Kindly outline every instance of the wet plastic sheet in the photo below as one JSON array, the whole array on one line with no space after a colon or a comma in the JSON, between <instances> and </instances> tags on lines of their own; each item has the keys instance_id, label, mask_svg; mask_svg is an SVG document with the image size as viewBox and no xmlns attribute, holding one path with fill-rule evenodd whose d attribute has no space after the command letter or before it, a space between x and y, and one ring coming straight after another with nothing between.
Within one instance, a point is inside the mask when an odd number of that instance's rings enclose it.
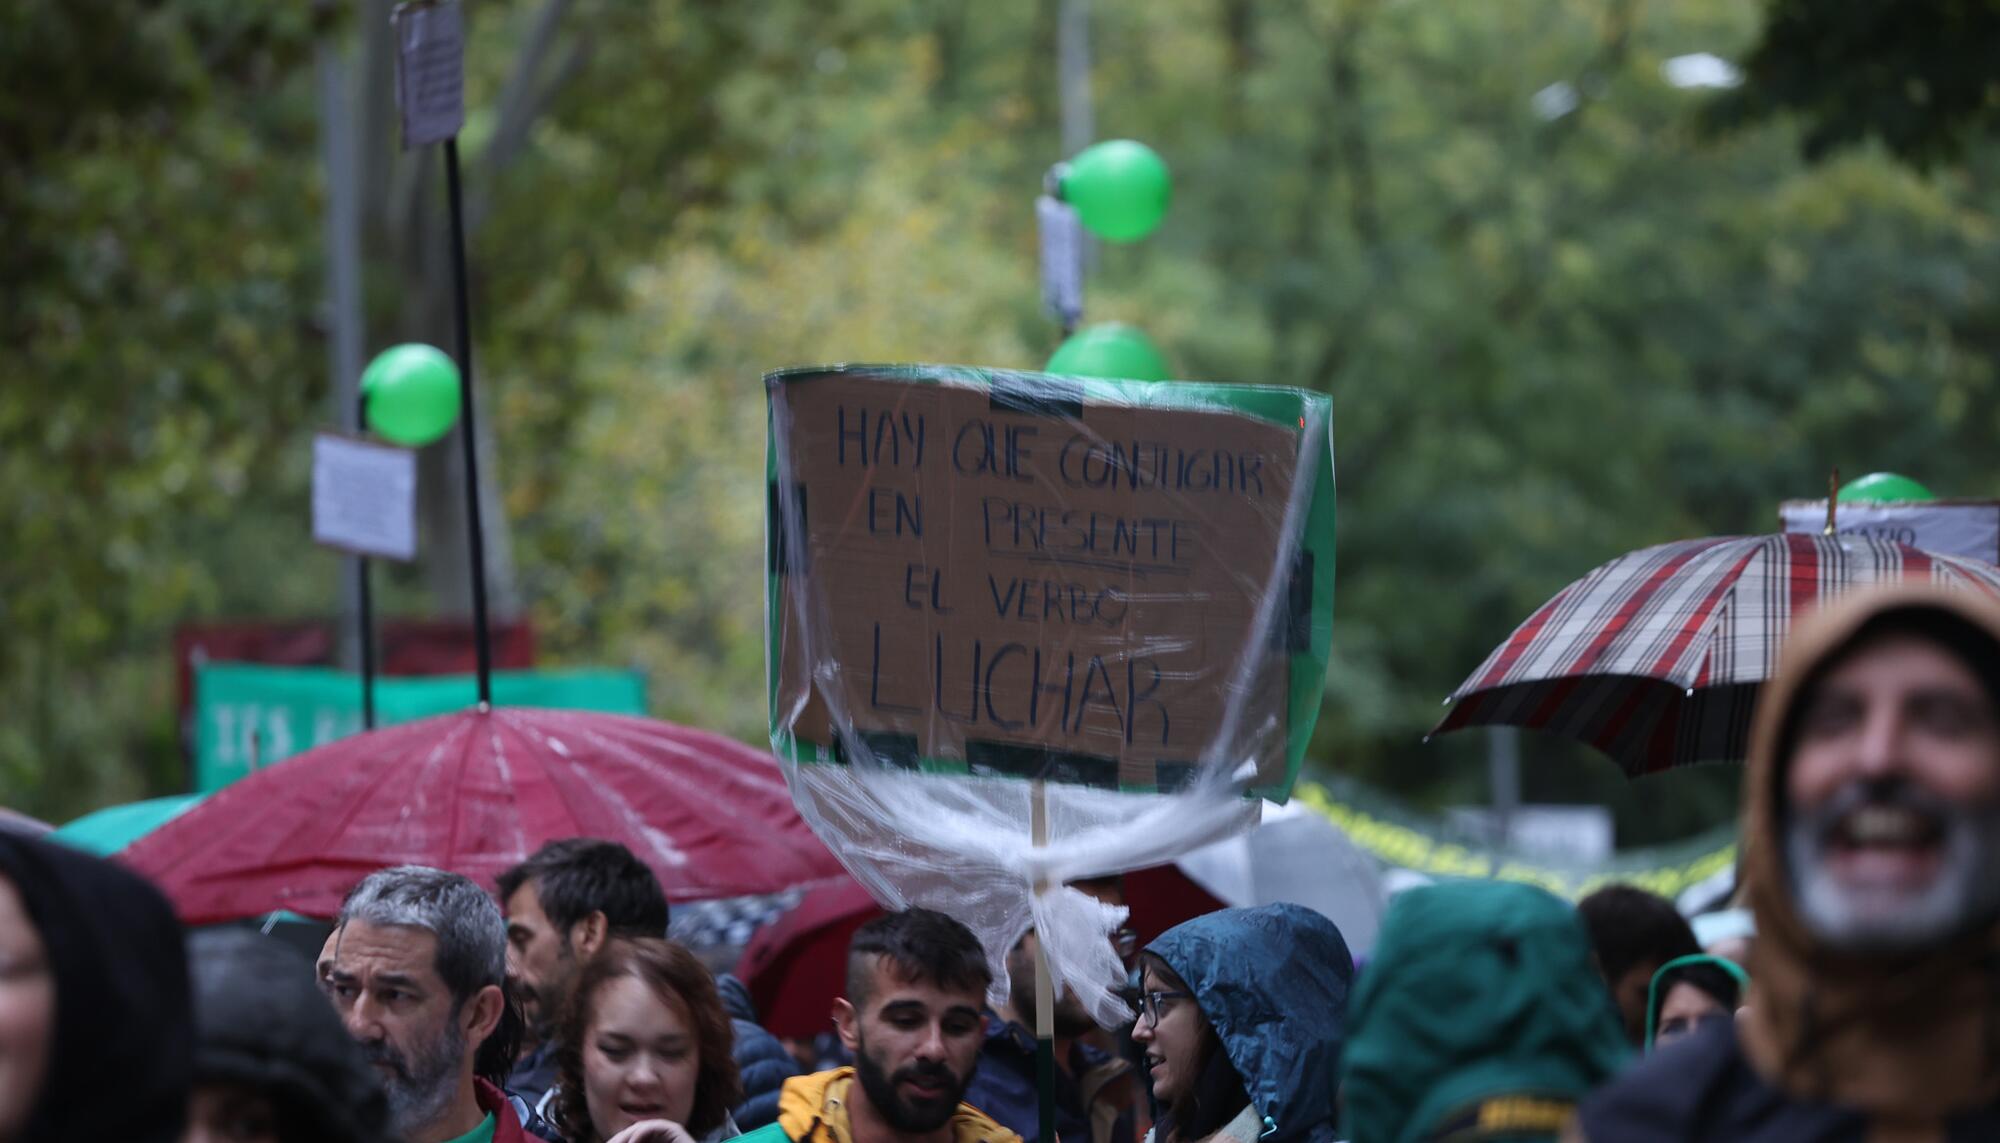
<instances>
[{"instance_id":1,"label":"wet plastic sheet","mask_svg":"<svg viewBox=\"0 0 2000 1143\"><path fill-rule=\"evenodd\" d=\"M803 817L885 905L938 907L968 923L985 943L1003 995L1005 952L1030 925L1042 935L1055 978L1109 1024L1124 1011L1109 989L1120 973L1106 938L1121 916L1061 883L1162 862L1255 823L1258 797L1287 798L1319 705L1331 629L1334 518L1329 407L1325 397L1289 389L1110 381L926 366L842 366L770 374L770 734Z\"/></svg>"}]
</instances>

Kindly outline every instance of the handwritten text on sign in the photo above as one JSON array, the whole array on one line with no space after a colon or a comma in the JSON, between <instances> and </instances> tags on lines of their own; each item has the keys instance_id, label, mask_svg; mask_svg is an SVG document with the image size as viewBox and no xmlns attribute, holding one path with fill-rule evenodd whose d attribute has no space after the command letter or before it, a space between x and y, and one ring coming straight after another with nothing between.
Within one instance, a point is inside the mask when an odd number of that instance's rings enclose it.
<instances>
[{"instance_id":1,"label":"handwritten text on sign","mask_svg":"<svg viewBox=\"0 0 2000 1143\"><path fill-rule=\"evenodd\" d=\"M786 473L804 513L805 558L787 572L802 590L815 663L802 662L798 616L790 598L780 686L819 690L793 729L808 740L828 741L826 691L867 742L900 742L918 757L965 759L974 770L1043 774L1096 784L1162 785L1202 754L1233 702L1255 703L1254 717L1283 719L1283 674L1254 623L1278 553L1298 447L1295 431L1227 411L1088 405L1047 387L1011 397L974 386L912 384L858 374L787 378L774 395L785 420ZM1247 644L1254 676L1239 678Z\"/></svg>"}]
</instances>

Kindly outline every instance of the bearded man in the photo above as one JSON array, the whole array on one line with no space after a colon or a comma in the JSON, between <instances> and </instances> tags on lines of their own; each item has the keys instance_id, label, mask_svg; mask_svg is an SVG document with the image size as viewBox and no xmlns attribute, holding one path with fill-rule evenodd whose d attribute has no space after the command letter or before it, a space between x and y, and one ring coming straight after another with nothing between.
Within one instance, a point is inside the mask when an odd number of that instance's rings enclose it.
<instances>
[{"instance_id":1,"label":"bearded man","mask_svg":"<svg viewBox=\"0 0 2000 1143\"><path fill-rule=\"evenodd\" d=\"M1600 1143L1696 1141L2000 1140L2000 606L1974 593L1891 586L1859 593L1798 625L1758 703L1744 797L1744 883L1757 926L1747 1009L1664 1048L1584 1104L1577 1134Z\"/></svg>"},{"instance_id":2,"label":"bearded man","mask_svg":"<svg viewBox=\"0 0 2000 1143\"><path fill-rule=\"evenodd\" d=\"M743 1137L743 1143L1003 1143L1020 1143L1020 1138L962 1100L977 1067L985 1034L983 1008L991 977L982 945L964 925L934 910L912 909L877 919L858 930L849 948L846 996L834 1003L835 1027L856 1065L788 1080L781 1093L778 1123Z\"/></svg>"}]
</instances>

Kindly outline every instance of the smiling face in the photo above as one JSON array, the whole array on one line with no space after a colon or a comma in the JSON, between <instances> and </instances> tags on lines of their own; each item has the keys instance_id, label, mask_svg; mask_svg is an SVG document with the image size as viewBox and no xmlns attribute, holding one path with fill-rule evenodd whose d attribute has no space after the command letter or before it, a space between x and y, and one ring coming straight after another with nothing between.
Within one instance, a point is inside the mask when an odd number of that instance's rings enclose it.
<instances>
[{"instance_id":1,"label":"smiling face","mask_svg":"<svg viewBox=\"0 0 2000 1143\"><path fill-rule=\"evenodd\" d=\"M1130 1034L1134 1042L1142 1045L1155 1099L1164 1106L1172 1106L1190 1091L1200 1071L1202 1047L1209 1031L1206 1021L1193 997L1161 997L1156 1006L1149 1001ZM1142 989L1147 993L1187 992L1185 984L1149 959L1142 977Z\"/></svg>"},{"instance_id":2,"label":"smiling face","mask_svg":"<svg viewBox=\"0 0 2000 1143\"><path fill-rule=\"evenodd\" d=\"M55 983L42 941L15 886L0 875L0 1139L15 1139L27 1123L43 1086L54 1035Z\"/></svg>"},{"instance_id":3,"label":"smiling face","mask_svg":"<svg viewBox=\"0 0 2000 1143\"><path fill-rule=\"evenodd\" d=\"M836 1001L835 1020L843 1042L854 1056L863 1093L879 1117L895 1131L919 1135L939 1130L951 1120L973 1076L984 1039L983 996L980 988L953 989L932 981L908 978L891 961L877 956L858 1010L846 1000Z\"/></svg>"},{"instance_id":4,"label":"smiling face","mask_svg":"<svg viewBox=\"0 0 2000 1143\"><path fill-rule=\"evenodd\" d=\"M632 1124L645 1120L663 1119L685 1126L694 1106L700 1062L697 1034L685 1003L677 996L665 999L638 977L621 974L595 989L583 1042L582 1057L586 1107L599 1137L609 1139Z\"/></svg>"},{"instance_id":5,"label":"smiling face","mask_svg":"<svg viewBox=\"0 0 2000 1143\"><path fill-rule=\"evenodd\" d=\"M1801 916L1814 932L1835 947L1861 952L1909 949L1935 941L1977 919L1993 905L2000 856L2000 716L1980 681L1963 661L1930 639L1892 632L1866 641L1837 664L1803 700L1784 786L1787 802L1786 851Z\"/></svg>"}]
</instances>

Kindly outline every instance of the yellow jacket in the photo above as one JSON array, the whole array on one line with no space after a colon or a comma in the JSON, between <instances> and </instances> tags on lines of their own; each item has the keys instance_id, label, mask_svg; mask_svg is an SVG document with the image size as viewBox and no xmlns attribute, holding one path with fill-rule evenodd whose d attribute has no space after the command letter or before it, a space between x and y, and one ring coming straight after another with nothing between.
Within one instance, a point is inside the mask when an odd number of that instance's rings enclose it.
<instances>
[{"instance_id":1,"label":"yellow jacket","mask_svg":"<svg viewBox=\"0 0 2000 1143\"><path fill-rule=\"evenodd\" d=\"M854 1068L846 1067L787 1080L781 1091L777 1125L792 1143L854 1143L846 1097L854 1081ZM961 1103L950 1124L954 1143L1022 1143L1021 1138L969 1104Z\"/></svg>"}]
</instances>

